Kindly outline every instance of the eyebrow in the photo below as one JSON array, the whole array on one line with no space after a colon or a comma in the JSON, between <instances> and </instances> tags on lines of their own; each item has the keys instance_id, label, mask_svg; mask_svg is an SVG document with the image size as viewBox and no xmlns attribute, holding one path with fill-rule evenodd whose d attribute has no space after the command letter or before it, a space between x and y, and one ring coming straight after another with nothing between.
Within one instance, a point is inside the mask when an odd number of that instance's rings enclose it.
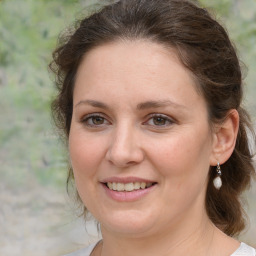
<instances>
[{"instance_id":1,"label":"eyebrow","mask_svg":"<svg viewBox=\"0 0 256 256\"><path fill-rule=\"evenodd\" d=\"M185 106L178 104L169 100L161 100L159 101L148 101L138 104L137 107L138 110L142 110L150 108L159 108L169 106L171 106L175 108L185 108Z\"/></svg>"},{"instance_id":2,"label":"eyebrow","mask_svg":"<svg viewBox=\"0 0 256 256\"><path fill-rule=\"evenodd\" d=\"M159 108L169 106L176 108L186 109L187 108L183 105L178 104L169 100L161 100L159 101L148 101L138 104L137 107L138 110L143 110L153 108ZM105 103L93 100L80 100L75 106L75 108L81 105L89 105L98 108L100 108L108 110L111 108L106 104Z\"/></svg>"},{"instance_id":3,"label":"eyebrow","mask_svg":"<svg viewBox=\"0 0 256 256\"><path fill-rule=\"evenodd\" d=\"M101 102L93 100L82 100L80 101L74 106L77 107L81 105L88 105L99 108L105 109L109 109L109 107L105 104Z\"/></svg>"}]
</instances>

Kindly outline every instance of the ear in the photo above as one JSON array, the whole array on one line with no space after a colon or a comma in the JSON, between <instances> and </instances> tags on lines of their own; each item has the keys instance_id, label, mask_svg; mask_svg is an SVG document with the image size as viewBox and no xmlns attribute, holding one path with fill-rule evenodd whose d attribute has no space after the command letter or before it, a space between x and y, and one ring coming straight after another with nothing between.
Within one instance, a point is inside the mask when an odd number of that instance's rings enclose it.
<instances>
[{"instance_id":1,"label":"ear","mask_svg":"<svg viewBox=\"0 0 256 256\"><path fill-rule=\"evenodd\" d=\"M225 119L222 123L218 124L215 125L213 137L213 142L212 153L210 161L210 165L215 166L216 166L218 162L221 164L225 163L230 157L235 147L237 135L239 127L239 115L237 111L238 110L233 109L228 112L228 113Z\"/></svg>"}]
</instances>

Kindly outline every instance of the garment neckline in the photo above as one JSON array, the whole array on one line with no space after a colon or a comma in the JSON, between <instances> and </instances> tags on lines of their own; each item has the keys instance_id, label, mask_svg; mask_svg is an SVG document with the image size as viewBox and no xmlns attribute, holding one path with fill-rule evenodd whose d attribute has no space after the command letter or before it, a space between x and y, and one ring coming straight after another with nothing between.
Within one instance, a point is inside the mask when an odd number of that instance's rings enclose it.
<instances>
[{"instance_id":1,"label":"garment neckline","mask_svg":"<svg viewBox=\"0 0 256 256\"><path fill-rule=\"evenodd\" d=\"M246 252L250 252L250 251L255 253L255 249L254 248L250 246L245 243L241 242L240 245L230 256L235 256L239 255L236 253L242 253L246 251ZM90 249L90 254L91 254L99 243L102 242L102 239L90 245L87 249L89 249L90 247L91 251ZM254 256L253 253L252 255Z\"/></svg>"},{"instance_id":2,"label":"garment neckline","mask_svg":"<svg viewBox=\"0 0 256 256\"><path fill-rule=\"evenodd\" d=\"M251 254L250 255L255 256L255 251L255 249L254 248L250 246L245 243L241 242L240 245L230 256L246 255L249 255L249 254L243 254L246 253L250 253L250 252L254 253L254 254ZM242 254L238 254L238 253L242 253Z\"/></svg>"}]
</instances>

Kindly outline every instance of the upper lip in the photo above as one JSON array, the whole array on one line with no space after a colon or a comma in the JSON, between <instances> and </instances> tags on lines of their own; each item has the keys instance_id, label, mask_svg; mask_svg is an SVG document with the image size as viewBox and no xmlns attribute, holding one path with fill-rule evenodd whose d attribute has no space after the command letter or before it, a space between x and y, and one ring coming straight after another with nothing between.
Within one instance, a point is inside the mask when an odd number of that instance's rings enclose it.
<instances>
[{"instance_id":1,"label":"upper lip","mask_svg":"<svg viewBox=\"0 0 256 256\"><path fill-rule=\"evenodd\" d=\"M119 183L132 183L139 182L152 183L156 183L156 181L148 179L137 177L117 177L113 176L115 177L104 178L106 179L101 180L101 183L105 183L109 182L114 183L112 182Z\"/></svg>"}]
</instances>

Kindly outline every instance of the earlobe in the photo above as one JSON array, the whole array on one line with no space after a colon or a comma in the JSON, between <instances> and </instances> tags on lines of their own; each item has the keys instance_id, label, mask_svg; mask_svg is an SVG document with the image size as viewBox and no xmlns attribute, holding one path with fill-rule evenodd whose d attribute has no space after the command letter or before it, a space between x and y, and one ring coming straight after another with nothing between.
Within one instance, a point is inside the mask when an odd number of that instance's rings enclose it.
<instances>
[{"instance_id":1,"label":"earlobe","mask_svg":"<svg viewBox=\"0 0 256 256\"><path fill-rule=\"evenodd\" d=\"M239 127L239 115L237 111L238 110L233 109L228 112L228 113L226 117L222 123L218 124L216 124L213 139L213 147L212 152L211 163L209 163L213 166L217 165L217 161L221 164L225 163L230 157L235 147L237 135Z\"/></svg>"}]
</instances>

